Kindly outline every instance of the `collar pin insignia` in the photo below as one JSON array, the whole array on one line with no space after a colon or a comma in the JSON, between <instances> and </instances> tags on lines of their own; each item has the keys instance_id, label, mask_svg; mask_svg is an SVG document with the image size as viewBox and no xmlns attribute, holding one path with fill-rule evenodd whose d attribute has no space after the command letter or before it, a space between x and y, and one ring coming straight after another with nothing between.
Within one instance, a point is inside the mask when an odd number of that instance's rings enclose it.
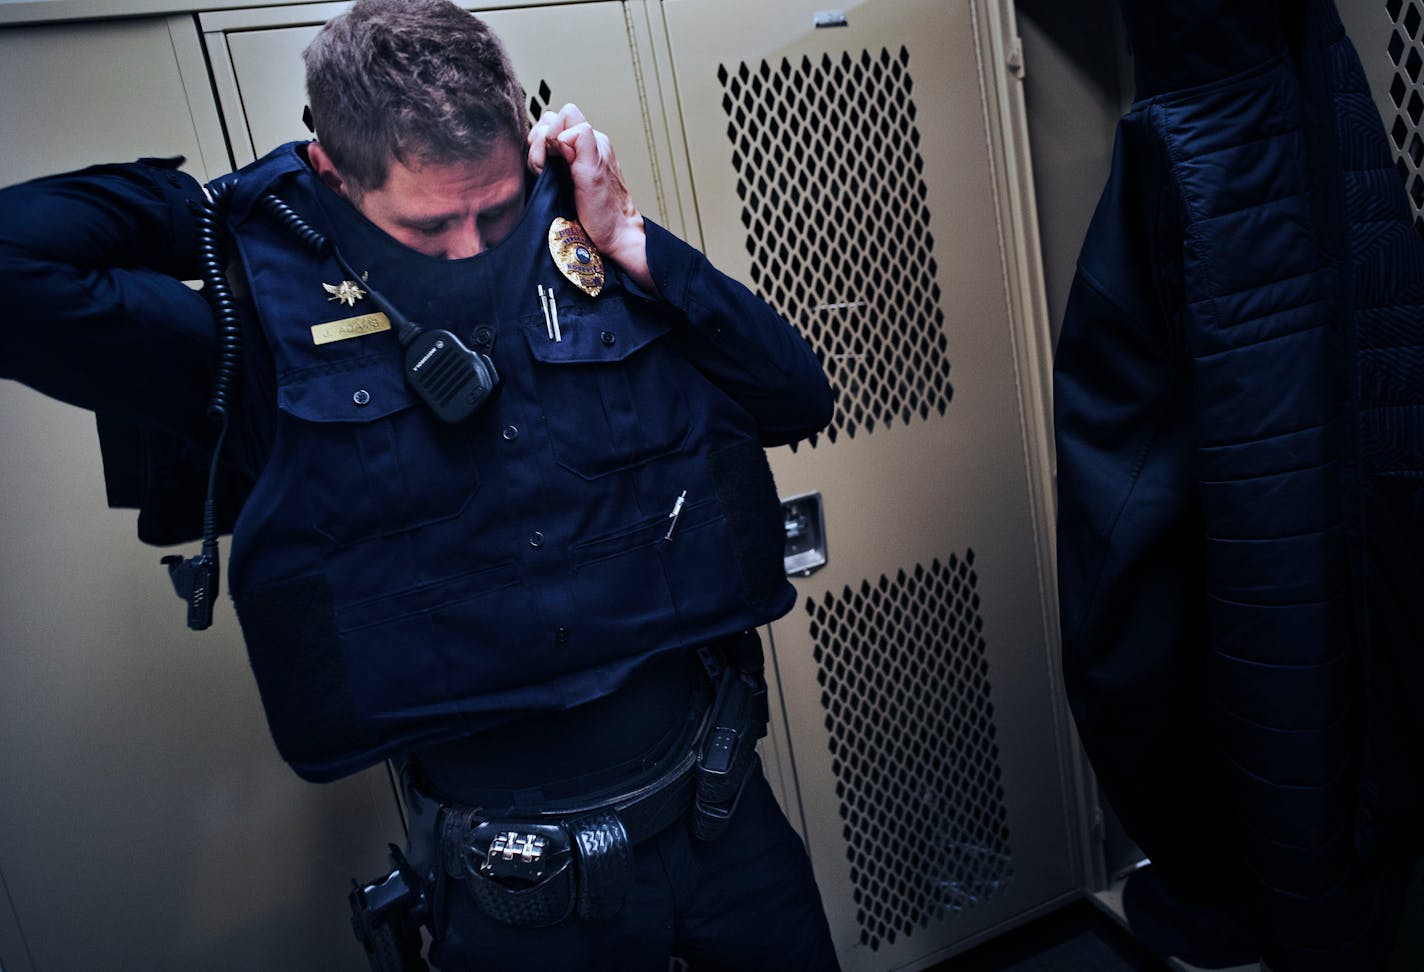
<instances>
[{"instance_id":1,"label":"collar pin insignia","mask_svg":"<svg viewBox=\"0 0 1424 972\"><path fill-rule=\"evenodd\" d=\"M353 307L356 302L366 296L366 292L361 289L355 281L344 280L338 285L333 285L323 282L322 286L329 295L328 300L334 302L340 302L345 304L349 307Z\"/></svg>"}]
</instances>

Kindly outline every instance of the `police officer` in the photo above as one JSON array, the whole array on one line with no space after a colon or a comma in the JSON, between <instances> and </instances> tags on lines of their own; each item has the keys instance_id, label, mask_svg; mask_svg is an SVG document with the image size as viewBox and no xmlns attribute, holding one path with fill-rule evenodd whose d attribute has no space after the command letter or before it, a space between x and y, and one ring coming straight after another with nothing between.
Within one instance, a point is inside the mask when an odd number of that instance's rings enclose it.
<instances>
[{"instance_id":1,"label":"police officer","mask_svg":"<svg viewBox=\"0 0 1424 972\"><path fill-rule=\"evenodd\" d=\"M111 445L138 429L148 481L218 461L204 527L233 526L229 583L277 748L303 778L329 781L390 757L399 764L410 814L409 846L391 877L354 894L357 930L376 963L418 965L418 924L428 928L438 967L663 969L674 953L699 968L835 968L835 955L805 853L762 780L753 749L767 716L756 627L785 613L796 599L780 568L780 509L762 447L801 439L829 421L830 391L811 349L763 303L637 210L608 141L571 104L528 127L520 88L500 43L482 22L445 0L362 0L322 30L305 53L315 141L284 146L205 190L161 161L101 167L7 189L0 210L0 274L27 340L4 361L5 375L104 414ZM140 536L163 543L194 534L191 511L151 492L141 498ZM207 555L174 567L175 582L199 610L212 583ZM203 413L213 380L228 397L233 427L218 440ZM205 268L218 314L180 282ZM229 273L221 273L217 226L231 239ZM119 448L105 448L111 483L125 462Z\"/></svg>"}]
</instances>

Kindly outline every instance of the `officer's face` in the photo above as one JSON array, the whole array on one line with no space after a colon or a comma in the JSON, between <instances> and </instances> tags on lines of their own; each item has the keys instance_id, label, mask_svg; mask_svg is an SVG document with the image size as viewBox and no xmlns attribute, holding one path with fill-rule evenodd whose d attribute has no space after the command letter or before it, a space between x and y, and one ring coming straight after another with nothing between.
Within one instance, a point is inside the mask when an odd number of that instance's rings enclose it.
<instances>
[{"instance_id":1,"label":"officer's face","mask_svg":"<svg viewBox=\"0 0 1424 972\"><path fill-rule=\"evenodd\" d=\"M525 178L523 146L503 139L482 160L445 165L428 164L411 167L393 160L385 183L378 189L346 195L369 220L399 242L426 255L452 260L473 256L502 241L515 227L523 211Z\"/></svg>"}]
</instances>

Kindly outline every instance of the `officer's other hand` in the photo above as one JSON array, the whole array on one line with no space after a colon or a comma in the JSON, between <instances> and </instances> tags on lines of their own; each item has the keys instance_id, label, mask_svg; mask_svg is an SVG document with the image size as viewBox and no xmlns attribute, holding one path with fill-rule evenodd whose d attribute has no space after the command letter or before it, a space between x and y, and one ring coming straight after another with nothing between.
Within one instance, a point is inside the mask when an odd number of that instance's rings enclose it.
<instances>
[{"instance_id":1,"label":"officer's other hand","mask_svg":"<svg viewBox=\"0 0 1424 972\"><path fill-rule=\"evenodd\" d=\"M558 152L570 166L578 219L594 244L604 256L613 260L643 288L655 292L646 257L646 235L642 217L632 200L608 136L592 127L574 104L566 104L558 112L546 111L531 130L528 137L528 164L535 173L542 172L550 152Z\"/></svg>"}]
</instances>

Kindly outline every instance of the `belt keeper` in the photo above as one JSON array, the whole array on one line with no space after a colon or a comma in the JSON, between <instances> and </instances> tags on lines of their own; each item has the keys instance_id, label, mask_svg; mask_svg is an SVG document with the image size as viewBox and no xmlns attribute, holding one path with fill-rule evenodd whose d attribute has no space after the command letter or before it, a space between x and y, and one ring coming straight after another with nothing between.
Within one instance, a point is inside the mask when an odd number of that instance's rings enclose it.
<instances>
[{"instance_id":1,"label":"belt keeper","mask_svg":"<svg viewBox=\"0 0 1424 972\"><path fill-rule=\"evenodd\" d=\"M567 821L566 826L574 837L576 852L577 913L580 918L593 921L609 919L620 910L634 881L635 876L633 847L623 823L615 811L604 809Z\"/></svg>"}]
</instances>

